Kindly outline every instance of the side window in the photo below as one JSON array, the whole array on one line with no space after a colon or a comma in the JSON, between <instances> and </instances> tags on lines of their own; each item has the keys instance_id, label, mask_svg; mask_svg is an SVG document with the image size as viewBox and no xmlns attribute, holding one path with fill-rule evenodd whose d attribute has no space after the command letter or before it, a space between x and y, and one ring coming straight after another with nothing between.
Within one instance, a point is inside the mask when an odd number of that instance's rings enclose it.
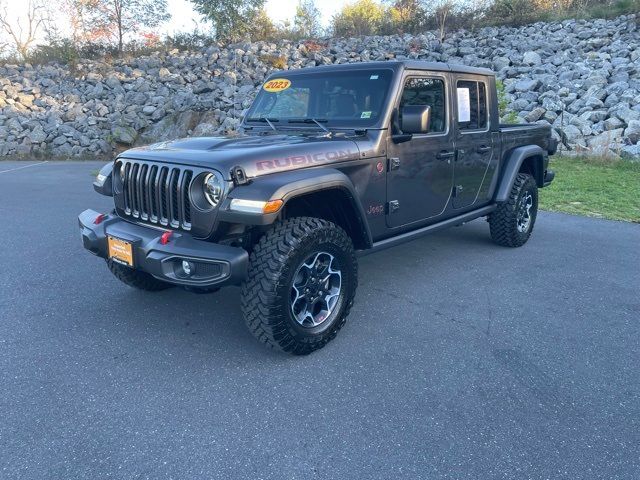
<instances>
[{"instance_id":1,"label":"side window","mask_svg":"<svg viewBox=\"0 0 640 480\"><path fill-rule=\"evenodd\" d=\"M437 133L446 131L446 101L444 80L437 78L418 78L414 77L406 80L400 102L400 122L403 107L409 105L427 105L431 107L431 120L429 133Z\"/></svg>"},{"instance_id":2,"label":"side window","mask_svg":"<svg viewBox=\"0 0 640 480\"><path fill-rule=\"evenodd\" d=\"M457 81L457 96L458 126L460 130L474 130L487 128L487 104L486 87L483 82L467 81Z\"/></svg>"}]
</instances>

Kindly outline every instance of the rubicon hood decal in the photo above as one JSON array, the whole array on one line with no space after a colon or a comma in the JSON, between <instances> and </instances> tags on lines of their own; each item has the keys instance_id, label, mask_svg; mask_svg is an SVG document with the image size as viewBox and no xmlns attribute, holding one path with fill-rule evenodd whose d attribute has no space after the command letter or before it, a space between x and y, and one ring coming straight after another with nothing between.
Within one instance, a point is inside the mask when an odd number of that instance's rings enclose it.
<instances>
[{"instance_id":1,"label":"rubicon hood decal","mask_svg":"<svg viewBox=\"0 0 640 480\"><path fill-rule=\"evenodd\" d=\"M135 148L122 153L120 157L214 168L228 177L230 170L236 166L241 166L249 177L257 176L307 166L316 166L359 158L359 150L355 141L341 137L335 138L301 135L269 135L261 136L254 135L250 136L226 137L206 137L187 139L158 143L145 147Z\"/></svg>"},{"instance_id":2,"label":"rubicon hood decal","mask_svg":"<svg viewBox=\"0 0 640 480\"><path fill-rule=\"evenodd\" d=\"M346 160L354 157L357 153L350 150L326 150L328 151L311 154L289 156L282 158L277 158L273 160L261 160L257 162L255 166L258 171L280 170L295 166L314 165L341 160Z\"/></svg>"}]
</instances>

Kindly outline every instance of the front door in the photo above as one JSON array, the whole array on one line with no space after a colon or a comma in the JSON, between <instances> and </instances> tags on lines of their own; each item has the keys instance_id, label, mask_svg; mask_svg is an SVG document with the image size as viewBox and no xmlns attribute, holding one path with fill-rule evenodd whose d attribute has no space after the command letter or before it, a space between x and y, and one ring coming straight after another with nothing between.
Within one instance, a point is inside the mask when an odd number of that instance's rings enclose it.
<instances>
[{"instance_id":1,"label":"front door","mask_svg":"<svg viewBox=\"0 0 640 480\"><path fill-rule=\"evenodd\" d=\"M488 85L483 77L458 76L456 80L454 100L456 105L456 129L457 133L455 145L457 153L454 170L454 183L452 204L454 208L461 208L469 206L475 203L493 158L492 136L489 130L487 94Z\"/></svg>"},{"instance_id":2,"label":"front door","mask_svg":"<svg viewBox=\"0 0 640 480\"><path fill-rule=\"evenodd\" d=\"M402 108L407 105L429 105L431 109L431 119L429 132L425 134L414 134L411 140L401 143L394 143L392 139L388 139L387 210L387 225L392 228L410 224L434 217L442 213L447 205L452 190L454 151L447 97L449 94L448 79L444 74L410 73L406 74L402 93L396 103L397 113L401 116ZM396 125L401 125L401 117Z\"/></svg>"}]
</instances>

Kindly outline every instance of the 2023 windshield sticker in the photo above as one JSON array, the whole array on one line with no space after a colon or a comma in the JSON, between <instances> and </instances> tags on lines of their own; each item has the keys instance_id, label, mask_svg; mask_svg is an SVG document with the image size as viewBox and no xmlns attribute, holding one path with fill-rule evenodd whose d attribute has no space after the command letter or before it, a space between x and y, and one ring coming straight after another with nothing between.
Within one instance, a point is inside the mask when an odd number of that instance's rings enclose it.
<instances>
[{"instance_id":1,"label":"2023 windshield sticker","mask_svg":"<svg viewBox=\"0 0 640 480\"><path fill-rule=\"evenodd\" d=\"M287 89L291 86L291 81L287 79L281 78L277 78L279 79L274 79L270 80L264 84L263 89L268 92L275 93L283 91Z\"/></svg>"}]
</instances>

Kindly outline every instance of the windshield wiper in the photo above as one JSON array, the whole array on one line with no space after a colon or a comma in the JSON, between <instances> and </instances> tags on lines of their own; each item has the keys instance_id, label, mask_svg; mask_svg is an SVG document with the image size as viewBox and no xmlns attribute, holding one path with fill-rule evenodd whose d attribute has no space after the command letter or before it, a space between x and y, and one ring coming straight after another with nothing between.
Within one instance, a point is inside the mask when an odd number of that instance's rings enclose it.
<instances>
[{"instance_id":1,"label":"windshield wiper","mask_svg":"<svg viewBox=\"0 0 640 480\"><path fill-rule=\"evenodd\" d=\"M328 134L331 134L331 131L325 127L322 123L327 123L328 121L327 119L305 118L293 118L288 120L288 123L302 123L309 124L314 123L319 127L325 132Z\"/></svg>"},{"instance_id":2,"label":"windshield wiper","mask_svg":"<svg viewBox=\"0 0 640 480\"><path fill-rule=\"evenodd\" d=\"M276 127L274 126L272 122L279 122L279 119L275 118L261 117L250 117L252 118L247 118L247 121L251 121L267 123L272 130L276 132L278 131Z\"/></svg>"}]
</instances>

